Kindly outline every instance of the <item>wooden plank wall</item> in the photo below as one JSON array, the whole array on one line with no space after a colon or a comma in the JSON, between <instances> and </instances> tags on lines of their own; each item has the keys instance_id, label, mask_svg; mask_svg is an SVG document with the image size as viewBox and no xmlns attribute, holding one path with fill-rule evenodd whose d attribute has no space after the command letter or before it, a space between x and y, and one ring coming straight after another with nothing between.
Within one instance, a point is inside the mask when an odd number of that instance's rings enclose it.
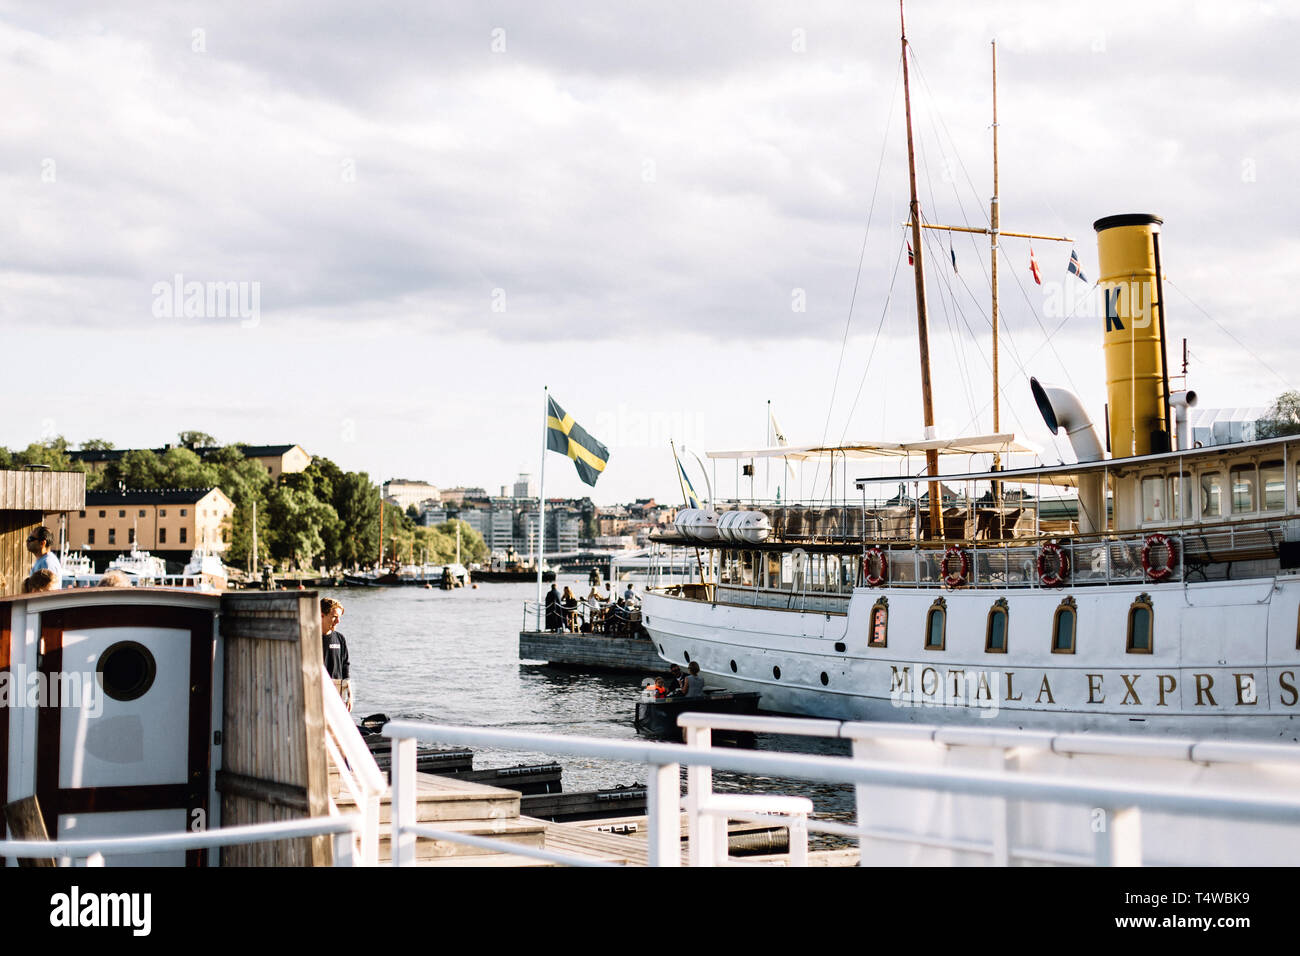
<instances>
[{"instance_id":1,"label":"wooden plank wall","mask_svg":"<svg viewBox=\"0 0 1300 956\"><path fill-rule=\"evenodd\" d=\"M221 626L224 642L223 768L216 783L222 795L222 826L229 826L327 815L328 789L321 686L322 648L318 597L315 591L279 593L239 592L222 595ZM223 866L276 866L329 865L332 858L330 838L323 837L225 848L222 852Z\"/></svg>"},{"instance_id":2,"label":"wooden plank wall","mask_svg":"<svg viewBox=\"0 0 1300 956\"><path fill-rule=\"evenodd\" d=\"M43 514L41 510L27 511L0 510L0 595L21 594L23 580L28 576L34 557L26 550L26 538L31 531L40 525Z\"/></svg>"},{"instance_id":3,"label":"wooden plank wall","mask_svg":"<svg viewBox=\"0 0 1300 956\"><path fill-rule=\"evenodd\" d=\"M80 472L53 472L41 470L26 470L20 471L0 470L0 511L24 511L61 512L84 509L85 505L85 474Z\"/></svg>"}]
</instances>

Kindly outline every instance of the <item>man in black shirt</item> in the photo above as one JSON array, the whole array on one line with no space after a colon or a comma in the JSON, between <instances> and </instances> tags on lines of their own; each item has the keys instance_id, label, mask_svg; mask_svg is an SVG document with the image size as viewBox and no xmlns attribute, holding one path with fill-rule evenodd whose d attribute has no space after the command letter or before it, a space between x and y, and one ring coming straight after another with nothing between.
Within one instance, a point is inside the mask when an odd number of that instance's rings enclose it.
<instances>
[{"instance_id":1,"label":"man in black shirt","mask_svg":"<svg viewBox=\"0 0 1300 956\"><path fill-rule=\"evenodd\" d=\"M343 635L336 630L337 625L341 619L344 609L340 602L329 598L323 598L320 602L322 620L321 627L325 668L348 709L352 710L353 699L350 683L349 659L346 641Z\"/></svg>"}]
</instances>

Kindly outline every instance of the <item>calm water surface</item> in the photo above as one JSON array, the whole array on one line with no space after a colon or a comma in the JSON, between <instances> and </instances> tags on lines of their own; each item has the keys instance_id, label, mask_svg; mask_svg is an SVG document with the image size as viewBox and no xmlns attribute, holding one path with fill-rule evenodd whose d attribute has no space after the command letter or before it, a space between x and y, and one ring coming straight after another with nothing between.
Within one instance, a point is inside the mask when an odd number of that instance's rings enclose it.
<instances>
[{"instance_id":1,"label":"calm water surface","mask_svg":"<svg viewBox=\"0 0 1300 956\"><path fill-rule=\"evenodd\" d=\"M643 675L577 673L519 660L518 641L525 601L536 600L536 584L482 583L477 589L427 590L419 587L321 590L344 604L345 613L339 628L347 639L356 698L354 716L382 713L450 724L621 739L638 739L632 721ZM565 792L645 783L645 768L636 765L545 754L476 748L475 768L502 767L555 761L562 765ZM800 794L812 798L818 815L832 819L852 819L853 788L792 780L715 773L715 789ZM757 749L847 755L846 742L759 734ZM587 590L585 575L559 582Z\"/></svg>"}]
</instances>

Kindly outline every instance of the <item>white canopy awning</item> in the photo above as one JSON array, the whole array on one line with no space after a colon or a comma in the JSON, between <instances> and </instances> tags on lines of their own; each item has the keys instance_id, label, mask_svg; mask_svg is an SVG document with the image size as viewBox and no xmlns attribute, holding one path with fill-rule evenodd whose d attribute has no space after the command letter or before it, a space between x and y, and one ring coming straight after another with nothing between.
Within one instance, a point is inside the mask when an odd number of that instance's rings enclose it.
<instances>
[{"instance_id":1,"label":"white canopy awning","mask_svg":"<svg viewBox=\"0 0 1300 956\"><path fill-rule=\"evenodd\" d=\"M857 459L880 457L904 457L934 450L941 454L987 454L1038 453L1038 449L1019 444L1011 432L991 435L950 438L934 438L908 442L877 440L851 442L834 446L816 445L787 445L756 449L709 451L706 456L712 459L737 459L780 458L794 460L826 459L833 456Z\"/></svg>"}]
</instances>

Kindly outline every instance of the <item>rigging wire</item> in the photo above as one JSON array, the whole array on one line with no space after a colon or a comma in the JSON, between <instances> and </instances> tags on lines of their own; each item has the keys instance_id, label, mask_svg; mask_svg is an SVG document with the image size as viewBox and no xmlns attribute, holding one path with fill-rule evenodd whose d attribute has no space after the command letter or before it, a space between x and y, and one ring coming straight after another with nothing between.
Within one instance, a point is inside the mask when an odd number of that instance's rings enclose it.
<instances>
[{"instance_id":1,"label":"rigging wire","mask_svg":"<svg viewBox=\"0 0 1300 956\"><path fill-rule=\"evenodd\" d=\"M1266 362L1245 343L1217 320L1214 316L1195 301L1170 278L1166 276L1163 281L1177 291L1195 308L1238 345L1249 353L1253 359L1272 374L1290 390L1296 389L1290 382Z\"/></svg>"},{"instance_id":2,"label":"rigging wire","mask_svg":"<svg viewBox=\"0 0 1300 956\"><path fill-rule=\"evenodd\" d=\"M897 90L902 68L902 61L900 56L893 92L890 97L890 109L882 142L866 225L860 251L858 266L856 271L841 344L841 348L834 377L822 439L823 446L828 432L848 341L857 296L862 275L862 270L873 218L894 112L896 108ZM815 469L812 487L816 489L820 466L820 459Z\"/></svg>"}]
</instances>

